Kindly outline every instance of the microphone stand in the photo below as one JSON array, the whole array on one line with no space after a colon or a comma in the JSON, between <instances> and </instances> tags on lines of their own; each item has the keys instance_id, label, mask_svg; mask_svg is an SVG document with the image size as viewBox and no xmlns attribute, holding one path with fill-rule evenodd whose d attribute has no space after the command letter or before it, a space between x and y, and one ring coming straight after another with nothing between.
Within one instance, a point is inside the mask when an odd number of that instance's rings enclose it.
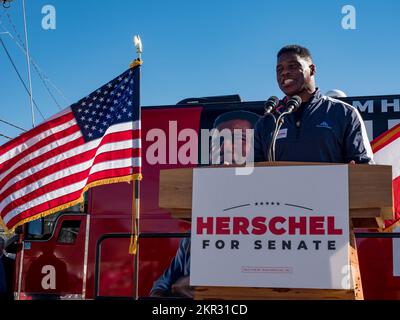
<instances>
[{"instance_id":1,"label":"microphone stand","mask_svg":"<svg viewBox=\"0 0 400 320\"><path fill-rule=\"evenodd\" d=\"M275 123L276 124L275 129L273 133L272 139L269 148L268 157L268 161L270 162L274 162L275 160L275 148L277 137L278 134L284 122L284 116L291 113L293 111L285 111L287 112L283 112L278 118Z\"/></svg>"},{"instance_id":2,"label":"microphone stand","mask_svg":"<svg viewBox=\"0 0 400 320\"><path fill-rule=\"evenodd\" d=\"M277 108L271 108L271 109L267 111L267 110L265 111L264 116L268 115L271 116L274 122L275 128L274 133L275 135L275 131L277 126L277 121L275 116L272 112L273 110ZM268 157L268 161L270 162L272 161L271 158L271 150L269 147Z\"/></svg>"},{"instance_id":3,"label":"microphone stand","mask_svg":"<svg viewBox=\"0 0 400 320\"><path fill-rule=\"evenodd\" d=\"M301 98L298 96L293 96L287 103L287 110L281 114L278 118L276 122L275 128L269 148L268 155L269 162L275 162L276 160L276 152L275 148L277 137L282 126L284 122L284 116L290 114L295 111L299 108L302 102Z\"/></svg>"}]
</instances>

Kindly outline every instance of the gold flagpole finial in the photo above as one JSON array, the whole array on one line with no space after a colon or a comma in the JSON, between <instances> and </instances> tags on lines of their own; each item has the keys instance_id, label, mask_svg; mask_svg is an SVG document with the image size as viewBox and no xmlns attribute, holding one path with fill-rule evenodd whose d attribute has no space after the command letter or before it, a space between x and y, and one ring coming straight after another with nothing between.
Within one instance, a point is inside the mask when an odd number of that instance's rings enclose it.
<instances>
[{"instance_id":1,"label":"gold flagpole finial","mask_svg":"<svg viewBox=\"0 0 400 320\"><path fill-rule=\"evenodd\" d=\"M135 66L140 65L142 64L141 55L143 51L143 48L140 36L139 35L135 35L133 38L133 42L136 48L136 51L138 55L137 59L136 59L130 64L130 68L134 68Z\"/></svg>"},{"instance_id":2,"label":"gold flagpole finial","mask_svg":"<svg viewBox=\"0 0 400 320\"><path fill-rule=\"evenodd\" d=\"M143 47L141 39L139 35L135 35L133 38L134 45L135 45L138 56L138 59L141 60L141 55L143 51Z\"/></svg>"}]
</instances>

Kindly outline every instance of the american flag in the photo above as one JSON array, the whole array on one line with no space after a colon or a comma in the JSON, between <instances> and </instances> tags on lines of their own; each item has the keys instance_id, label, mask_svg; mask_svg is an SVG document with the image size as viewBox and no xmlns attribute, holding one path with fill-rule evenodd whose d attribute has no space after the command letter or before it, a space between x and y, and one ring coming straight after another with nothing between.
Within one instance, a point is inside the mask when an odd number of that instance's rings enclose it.
<instances>
[{"instance_id":1,"label":"american flag","mask_svg":"<svg viewBox=\"0 0 400 320\"><path fill-rule=\"evenodd\" d=\"M0 147L0 215L3 226L12 230L24 223L64 209L81 201L84 193L90 187L103 184L141 179L141 148L140 131L139 78L140 66L137 64L116 78L38 126Z\"/></svg>"},{"instance_id":2,"label":"american flag","mask_svg":"<svg viewBox=\"0 0 400 320\"><path fill-rule=\"evenodd\" d=\"M371 142L371 146L374 153L374 160L377 164L386 165L392 165L392 178L393 194L394 216L393 220L384 221L387 228L395 224L400 226L400 123L398 125L383 133Z\"/></svg>"}]
</instances>

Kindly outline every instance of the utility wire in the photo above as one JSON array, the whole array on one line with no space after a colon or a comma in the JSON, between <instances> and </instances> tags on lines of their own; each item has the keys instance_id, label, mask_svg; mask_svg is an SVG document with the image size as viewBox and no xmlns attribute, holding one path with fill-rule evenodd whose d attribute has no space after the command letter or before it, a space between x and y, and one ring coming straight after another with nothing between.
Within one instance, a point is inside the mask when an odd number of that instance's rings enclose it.
<instances>
[{"instance_id":1,"label":"utility wire","mask_svg":"<svg viewBox=\"0 0 400 320\"><path fill-rule=\"evenodd\" d=\"M2 119L0 119L0 122L4 123L20 130L26 132L27 130L18 126L7 121Z\"/></svg>"},{"instance_id":2,"label":"utility wire","mask_svg":"<svg viewBox=\"0 0 400 320\"><path fill-rule=\"evenodd\" d=\"M61 91L49 78L44 72L38 65L30 55L30 59L34 68L46 89L53 100L60 110L62 109L60 105L52 93L46 82L47 80L51 85L65 101L69 106L71 103L65 96ZM7 32L11 38L12 38L23 53L26 54L26 49L25 44L22 40L21 36L18 32L16 27L12 20L11 16L7 13L8 22L11 26L13 30L16 37L13 36L11 32L10 32L2 25L1 16L0 17L0 25L2 26L3 30Z\"/></svg>"},{"instance_id":3,"label":"utility wire","mask_svg":"<svg viewBox=\"0 0 400 320\"><path fill-rule=\"evenodd\" d=\"M48 86L46 82L46 80L51 83L48 78L35 62L31 56L29 56L33 67L43 84L45 88L49 95L57 106L60 111L62 109L60 105ZM11 32L6 29L2 24L1 17L0 18L0 24L5 33L9 35L11 38L17 45L23 54L27 54L24 43L14 37ZM14 25L13 26L14 31L16 31L16 29ZM20 35L17 33L18 38L20 39ZM55 89L60 92L58 88ZM54 84L53 87L55 87ZM65 96L64 99L66 99Z\"/></svg>"},{"instance_id":4,"label":"utility wire","mask_svg":"<svg viewBox=\"0 0 400 320\"><path fill-rule=\"evenodd\" d=\"M6 138L10 140L12 140L12 138L5 135L1 133L0 132L0 136Z\"/></svg>"},{"instance_id":5,"label":"utility wire","mask_svg":"<svg viewBox=\"0 0 400 320\"><path fill-rule=\"evenodd\" d=\"M30 95L30 92L20 74L15 64L6 47L1 37L0 38L0 42L7 55L8 59L9 59L14 69L23 85L28 94ZM33 98L33 103L35 106L37 110L43 119L44 121L45 119L45 118L36 103L34 99Z\"/></svg>"},{"instance_id":6,"label":"utility wire","mask_svg":"<svg viewBox=\"0 0 400 320\"><path fill-rule=\"evenodd\" d=\"M52 93L46 82L46 80L51 83L48 78L34 61L31 56L30 58L31 62L35 70L42 82L50 96L57 106L60 111L62 109L60 105L53 94ZM14 41L22 52L24 54L26 54L25 48L23 48L16 38L2 25L1 20L1 16L0 18L0 25L4 31L4 34L6 34L10 36L13 41L14 39ZM59 89L57 88L52 84L55 89L59 92L62 97L63 95ZM64 96L63 99L67 100ZM66 102L70 105L68 101Z\"/></svg>"}]
</instances>

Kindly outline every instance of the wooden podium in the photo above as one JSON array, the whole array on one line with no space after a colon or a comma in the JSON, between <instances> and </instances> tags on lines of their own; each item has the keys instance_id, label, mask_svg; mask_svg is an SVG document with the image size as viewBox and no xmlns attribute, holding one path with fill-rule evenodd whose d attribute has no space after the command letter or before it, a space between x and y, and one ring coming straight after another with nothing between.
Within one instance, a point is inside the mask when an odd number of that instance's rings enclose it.
<instances>
[{"instance_id":1,"label":"wooden podium","mask_svg":"<svg viewBox=\"0 0 400 320\"><path fill-rule=\"evenodd\" d=\"M392 198L392 166L374 165L352 165L346 165L348 169L350 238L349 251L352 274L351 279L354 290L343 290L276 288L221 287L195 287L195 299L250 299L255 300L268 299L364 299L355 238L353 229L362 228L373 229L377 231L382 231L384 226L384 219L393 219ZM191 220L193 169L179 169L161 170L160 177L159 206L170 211L174 218ZM255 166L297 166L320 165L334 165L326 163L273 162L275 163L256 163ZM235 166L216 166L231 168ZM204 167L200 170L206 170L210 167Z\"/></svg>"}]
</instances>

